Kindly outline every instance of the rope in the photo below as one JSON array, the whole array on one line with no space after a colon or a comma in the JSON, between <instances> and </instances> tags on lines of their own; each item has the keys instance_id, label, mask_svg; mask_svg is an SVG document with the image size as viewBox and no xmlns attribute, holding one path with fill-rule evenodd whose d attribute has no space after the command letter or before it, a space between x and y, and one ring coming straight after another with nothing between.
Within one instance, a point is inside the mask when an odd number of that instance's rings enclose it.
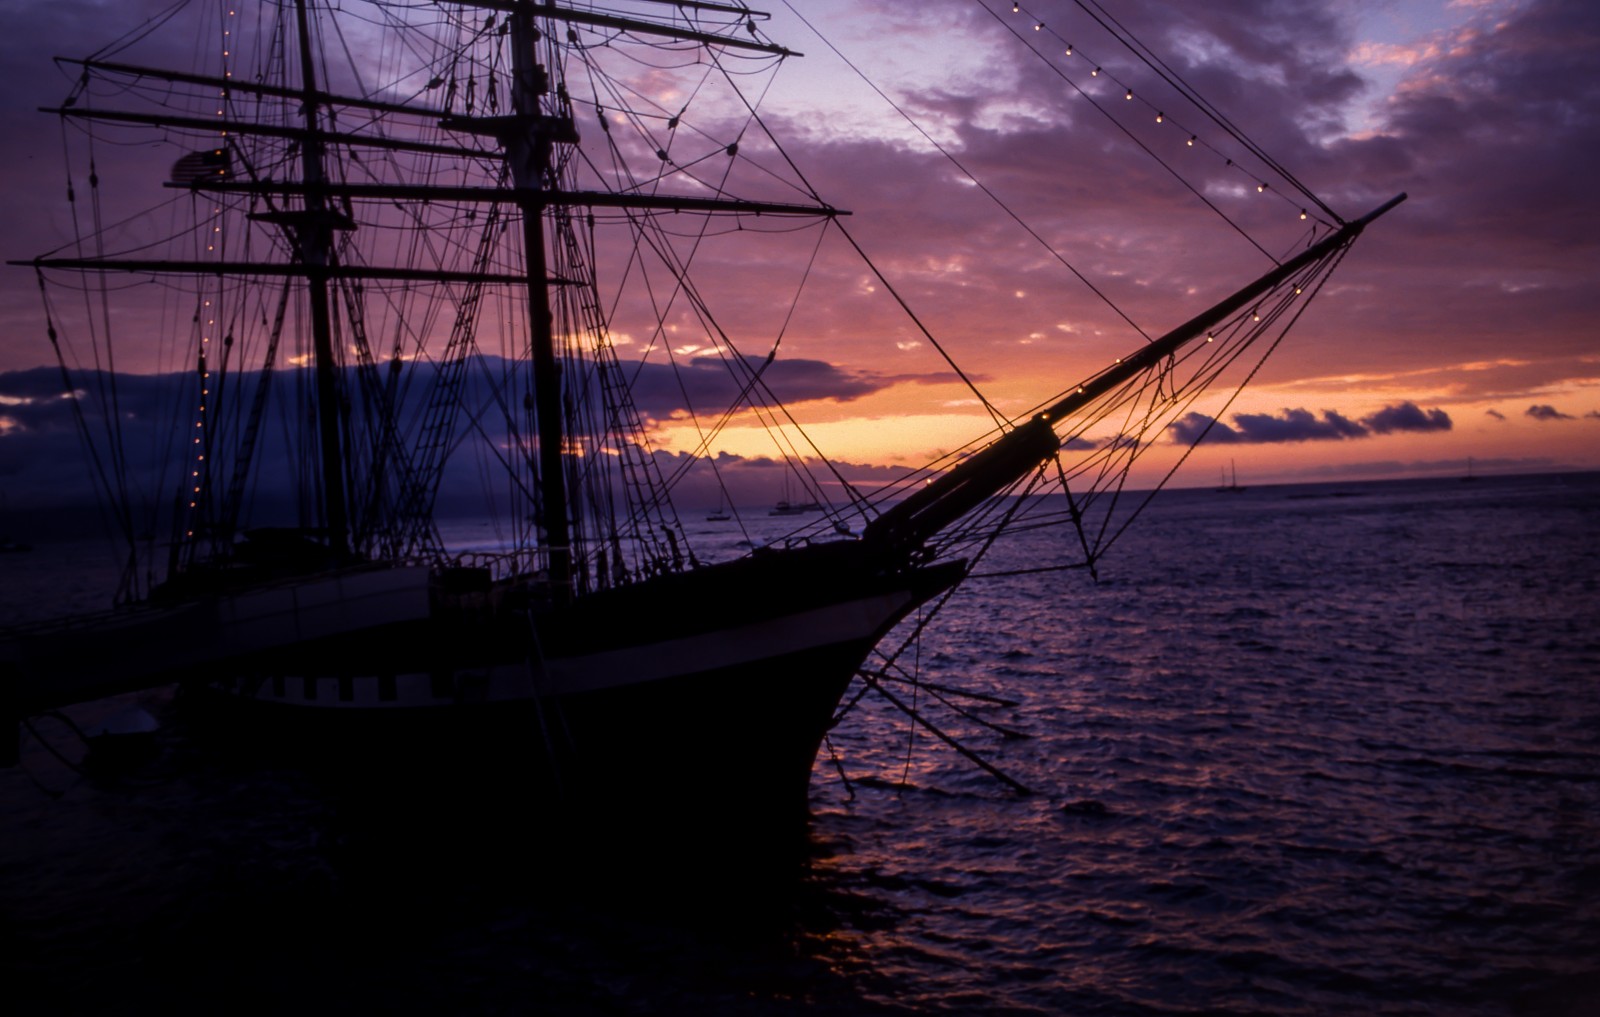
<instances>
[{"instance_id":1,"label":"rope","mask_svg":"<svg viewBox=\"0 0 1600 1017\"><path fill-rule=\"evenodd\" d=\"M1077 278L1111 310L1148 341L1149 336L1103 292L1031 227L1008 205L950 152L930 135L898 104L884 92L809 22L788 0L784 0L786 6L825 45L926 140L1016 223ZM942 356L945 351L935 343Z\"/></svg>"}]
</instances>

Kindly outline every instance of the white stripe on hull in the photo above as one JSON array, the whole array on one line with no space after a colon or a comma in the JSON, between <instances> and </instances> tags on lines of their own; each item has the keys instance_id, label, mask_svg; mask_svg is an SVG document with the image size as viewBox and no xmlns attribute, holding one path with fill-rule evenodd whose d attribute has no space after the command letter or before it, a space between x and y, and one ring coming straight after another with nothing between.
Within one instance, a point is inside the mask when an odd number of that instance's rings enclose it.
<instances>
[{"instance_id":1,"label":"white stripe on hull","mask_svg":"<svg viewBox=\"0 0 1600 1017\"><path fill-rule=\"evenodd\" d=\"M591 691L743 665L819 647L854 641L871 636L912 601L909 592L895 591L742 626L632 647L548 661L539 687L542 694L557 695Z\"/></svg>"},{"instance_id":2,"label":"white stripe on hull","mask_svg":"<svg viewBox=\"0 0 1600 1017\"><path fill-rule=\"evenodd\" d=\"M549 660L541 664L511 663L434 675L423 673L394 674L391 689L385 676L367 675L235 679L217 684L218 691L256 701L327 710L384 710L519 701L602 690L749 665L816 648L859 641L877 634L913 601L909 591L897 590L751 623L642 645Z\"/></svg>"}]
</instances>

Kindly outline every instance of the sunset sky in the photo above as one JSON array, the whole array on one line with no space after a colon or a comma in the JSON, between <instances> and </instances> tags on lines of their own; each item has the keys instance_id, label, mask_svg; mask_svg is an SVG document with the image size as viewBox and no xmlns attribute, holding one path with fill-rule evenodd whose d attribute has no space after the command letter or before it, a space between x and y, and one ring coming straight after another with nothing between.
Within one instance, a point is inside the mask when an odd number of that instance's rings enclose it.
<instances>
[{"instance_id":1,"label":"sunset sky","mask_svg":"<svg viewBox=\"0 0 1600 1017\"><path fill-rule=\"evenodd\" d=\"M1403 191L1410 199L1366 232L1309 312L1201 447L1177 485L1209 485L1230 460L1248 484L1461 474L1470 456L1478 473L1600 469L1600 244L1586 232L1600 217L1594 174L1600 156L1600 7L1591 0L1229 0L1211 4L1107 1L1105 8L1343 218L1355 218ZM1013 4L964 0L777 0L762 32L806 56L786 63L760 107L819 194L853 213L845 225L944 346L1002 411L1018 413L1144 341L1108 302L1149 335L1160 334L1272 264L1135 145L1147 146L1276 256L1303 240L1302 201L1245 162L1227 163L1228 141L1148 70L1111 45L1078 5L1050 0ZM861 266L834 271L826 261L805 293L817 307L786 330L781 353L813 387L790 395L821 446L838 459L859 464L914 464L972 438L986 423L967 393ZM6 0L0 56L10 86L0 114L6 259L27 259L67 239L59 123L35 108L60 102L70 83L46 58L87 52L139 23L158 3ZM22 419L19 372L52 364L33 273L13 266L0 273L0 477L25 486L38 449ZM845 63L846 59L919 124L919 134ZM693 444L666 424L660 439L669 450ZM1049 251L997 207L1000 201L1050 244ZM734 430L722 450L755 457ZM744 286L733 299L764 300L760 286Z\"/></svg>"}]
</instances>

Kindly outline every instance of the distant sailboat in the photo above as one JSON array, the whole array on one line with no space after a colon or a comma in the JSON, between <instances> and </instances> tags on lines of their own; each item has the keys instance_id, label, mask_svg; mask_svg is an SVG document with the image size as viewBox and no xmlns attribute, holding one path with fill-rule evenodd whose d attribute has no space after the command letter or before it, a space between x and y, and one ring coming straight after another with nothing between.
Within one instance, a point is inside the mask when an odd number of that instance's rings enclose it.
<instances>
[{"instance_id":1,"label":"distant sailboat","mask_svg":"<svg viewBox=\"0 0 1600 1017\"><path fill-rule=\"evenodd\" d=\"M1237 483L1236 463L1231 459L1229 471L1222 471L1221 484L1216 490L1223 493L1238 493L1246 490Z\"/></svg>"},{"instance_id":2,"label":"distant sailboat","mask_svg":"<svg viewBox=\"0 0 1600 1017\"><path fill-rule=\"evenodd\" d=\"M784 480L784 487L783 496L768 513L771 516L791 516L823 512L823 506L814 499L799 501L792 500L789 478L786 473Z\"/></svg>"},{"instance_id":3,"label":"distant sailboat","mask_svg":"<svg viewBox=\"0 0 1600 1017\"><path fill-rule=\"evenodd\" d=\"M719 504L715 509L707 513L706 520L715 522L720 521L729 521L732 517L728 504L725 492L719 492Z\"/></svg>"},{"instance_id":4,"label":"distant sailboat","mask_svg":"<svg viewBox=\"0 0 1600 1017\"><path fill-rule=\"evenodd\" d=\"M1474 474L1473 465L1473 459L1469 455L1467 462L1467 467L1466 474L1460 478L1462 482L1471 482L1477 479Z\"/></svg>"}]
</instances>

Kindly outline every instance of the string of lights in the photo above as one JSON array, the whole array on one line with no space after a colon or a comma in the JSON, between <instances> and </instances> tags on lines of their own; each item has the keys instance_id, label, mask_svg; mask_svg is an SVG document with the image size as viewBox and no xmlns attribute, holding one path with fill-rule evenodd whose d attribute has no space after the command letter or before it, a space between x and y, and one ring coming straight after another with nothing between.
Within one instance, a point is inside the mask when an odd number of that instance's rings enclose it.
<instances>
[{"instance_id":1,"label":"string of lights","mask_svg":"<svg viewBox=\"0 0 1600 1017\"><path fill-rule=\"evenodd\" d=\"M1200 129L1187 125L1144 96L1073 43L1069 37L1015 0L1010 13L1022 16L1035 33L1054 40L1061 60L1077 59L1089 67L1089 78L1109 82L1125 101L1134 103L1147 121L1171 130L1184 139L1184 148L1209 152L1223 167L1237 173L1256 194L1269 194L1289 206L1301 221L1315 218L1322 227L1333 228L1344 223L1326 204L1222 116L1155 57L1121 25L1109 22L1077 2L1100 26L1123 44L1135 57L1266 167L1266 171L1253 171L1205 137ZM1028 43L1023 33L980 0L984 9L1004 25L1073 90L1116 122L1117 118L1041 47ZM1202 193L1180 169L1162 157L1123 126L1128 136L1242 235L1245 231ZM1275 189L1267 178L1270 174L1287 186ZM1305 203L1293 200L1291 192L1301 195ZM1312 207L1322 214L1313 216Z\"/></svg>"},{"instance_id":2,"label":"string of lights","mask_svg":"<svg viewBox=\"0 0 1600 1017\"><path fill-rule=\"evenodd\" d=\"M194 419L193 458L186 485L189 489L188 513L183 535L190 540L194 539L203 510L199 507L210 477L208 454L210 434L207 428L211 406L211 374L210 357L218 313L213 300L203 288L197 293L199 303L194 320L200 323L197 349L195 353L200 392ZM203 200L210 206L204 252L222 259L217 249L223 244L223 207L217 198L200 198L197 191L195 201ZM216 146L210 153L210 158L197 160L208 174L226 178L228 131L218 130ZM230 8L221 27L220 52L224 79L232 78L232 25L237 12ZM231 92L225 87L218 90L215 115L219 120L226 117ZM216 296L221 297L222 285L219 277Z\"/></svg>"}]
</instances>

